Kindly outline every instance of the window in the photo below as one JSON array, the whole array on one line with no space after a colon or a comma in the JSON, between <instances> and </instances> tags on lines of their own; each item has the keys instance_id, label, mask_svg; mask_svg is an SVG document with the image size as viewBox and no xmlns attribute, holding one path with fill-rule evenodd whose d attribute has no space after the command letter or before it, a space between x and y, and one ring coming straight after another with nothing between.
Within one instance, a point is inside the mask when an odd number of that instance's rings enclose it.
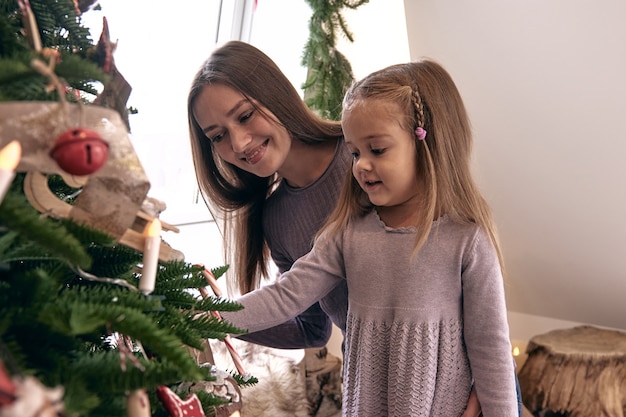
<instances>
[{"instance_id":1,"label":"window","mask_svg":"<svg viewBox=\"0 0 626 417\"><path fill-rule=\"evenodd\" d=\"M306 1L289 0L189 0L177 4L178 8L172 9L172 4L145 0L126 2L99 0L102 11L88 11L82 18L96 40L101 32L103 15L107 18L111 39L119 41L114 56L116 65L133 88L128 105L138 109L138 114L130 116L131 140L151 183L149 196L165 202L167 208L161 216L161 220L179 227L180 233L163 233L164 240L174 248L183 252L188 262L203 263L209 268L223 265L222 238L198 192L189 145L186 108L187 95L190 83L198 68L216 46L230 39L240 39L255 45L269 55L299 90L306 78L306 70L300 63L309 32L308 23L312 11ZM389 64L408 60L408 40L406 36L403 0L373 2L344 13L349 27L355 35L356 42L351 44L339 35L339 48L350 60L357 78ZM374 26L367 22L377 21Z\"/></svg>"}]
</instances>

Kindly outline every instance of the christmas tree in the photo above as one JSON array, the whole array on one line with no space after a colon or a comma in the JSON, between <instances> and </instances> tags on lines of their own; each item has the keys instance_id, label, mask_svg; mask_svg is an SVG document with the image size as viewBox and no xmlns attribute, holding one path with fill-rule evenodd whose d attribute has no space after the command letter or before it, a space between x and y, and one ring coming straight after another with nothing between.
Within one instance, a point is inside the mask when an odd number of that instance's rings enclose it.
<instances>
[{"instance_id":1,"label":"christmas tree","mask_svg":"<svg viewBox=\"0 0 626 417\"><path fill-rule=\"evenodd\" d=\"M0 179L12 180L0 205L0 417L63 416L155 416L180 415L197 416L230 415L237 407L237 385L256 383L256 379L240 375L243 371L226 373L197 359L198 352L206 352L207 339L228 339L228 334L243 332L220 320L218 311L235 311L240 305L209 293L204 289L227 270L226 266L211 269L186 263L183 256L149 231L154 223L171 230L171 226L159 223L160 202L146 197L150 186L128 140L129 116L134 110L126 107L131 88L116 68L106 26L97 43L81 22L81 15L94 7L95 1L61 0L0 0L0 148L18 142L22 153L14 180L12 168L0 167Z\"/></svg>"}]
</instances>

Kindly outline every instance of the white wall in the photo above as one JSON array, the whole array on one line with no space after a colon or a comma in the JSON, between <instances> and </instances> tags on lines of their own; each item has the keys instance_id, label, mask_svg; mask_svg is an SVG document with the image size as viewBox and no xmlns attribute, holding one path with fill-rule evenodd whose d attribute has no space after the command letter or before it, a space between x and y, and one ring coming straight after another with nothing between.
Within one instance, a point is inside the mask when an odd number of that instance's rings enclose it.
<instances>
[{"instance_id":1,"label":"white wall","mask_svg":"<svg viewBox=\"0 0 626 417\"><path fill-rule=\"evenodd\" d=\"M508 267L507 296L510 310L519 317L547 317L570 323L579 322L626 329L626 273L623 266L626 230L626 163L626 51L624 47L626 3L618 1L556 0L474 0L470 2L447 0L405 0L411 58L431 57L443 64L457 82L472 118L475 136L475 171L486 196L492 204L500 230Z\"/></svg>"}]
</instances>

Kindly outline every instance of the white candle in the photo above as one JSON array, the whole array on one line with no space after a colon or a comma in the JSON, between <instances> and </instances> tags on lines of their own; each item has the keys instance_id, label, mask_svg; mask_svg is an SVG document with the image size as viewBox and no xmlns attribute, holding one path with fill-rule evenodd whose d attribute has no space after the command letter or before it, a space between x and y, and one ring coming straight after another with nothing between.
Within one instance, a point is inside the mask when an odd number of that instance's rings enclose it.
<instances>
[{"instance_id":1,"label":"white candle","mask_svg":"<svg viewBox=\"0 0 626 417\"><path fill-rule=\"evenodd\" d=\"M0 202L2 201L15 176L15 170L21 158L21 145L17 140L13 140L0 151Z\"/></svg>"},{"instance_id":2,"label":"white candle","mask_svg":"<svg viewBox=\"0 0 626 417\"><path fill-rule=\"evenodd\" d=\"M150 417L151 415L150 404L148 396L145 389L139 389L134 391L127 395L127 417Z\"/></svg>"},{"instance_id":3,"label":"white candle","mask_svg":"<svg viewBox=\"0 0 626 417\"><path fill-rule=\"evenodd\" d=\"M161 240L160 236L161 230L161 222L155 218L147 226L144 233L145 238L142 274L139 285L139 290L147 295L151 294L154 290L159 257L159 253Z\"/></svg>"}]
</instances>

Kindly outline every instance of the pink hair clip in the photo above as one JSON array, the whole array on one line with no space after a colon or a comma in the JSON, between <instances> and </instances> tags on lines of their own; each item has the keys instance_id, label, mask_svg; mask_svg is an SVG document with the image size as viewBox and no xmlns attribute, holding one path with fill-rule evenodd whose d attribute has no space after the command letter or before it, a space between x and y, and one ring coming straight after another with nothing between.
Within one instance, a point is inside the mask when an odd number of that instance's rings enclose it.
<instances>
[{"instance_id":1,"label":"pink hair clip","mask_svg":"<svg viewBox=\"0 0 626 417\"><path fill-rule=\"evenodd\" d=\"M416 134L418 139L420 140L424 140L426 137L427 132L421 127L417 127L415 131Z\"/></svg>"}]
</instances>

